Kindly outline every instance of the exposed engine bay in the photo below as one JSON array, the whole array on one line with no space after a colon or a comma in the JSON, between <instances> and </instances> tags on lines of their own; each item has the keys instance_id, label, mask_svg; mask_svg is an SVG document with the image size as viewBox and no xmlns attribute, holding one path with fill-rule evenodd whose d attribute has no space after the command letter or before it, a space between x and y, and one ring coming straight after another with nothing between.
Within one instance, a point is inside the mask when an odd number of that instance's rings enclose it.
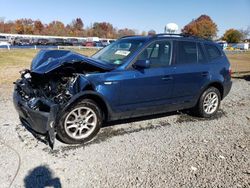
<instances>
[{"instance_id":1,"label":"exposed engine bay","mask_svg":"<svg viewBox=\"0 0 250 188\"><path fill-rule=\"evenodd\" d=\"M41 51L33 60L30 70L27 69L20 72L22 77L15 82L14 101L15 106L20 116L21 122L32 129L33 133L45 134L52 148L53 147L55 136L55 127L58 116L60 112L69 102L72 97L86 88L92 85L86 77L86 74L90 74L108 71L109 68L102 65L95 61L79 54L73 53L69 51L51 50L44 51Z\"/></svg>"}]
</instances>

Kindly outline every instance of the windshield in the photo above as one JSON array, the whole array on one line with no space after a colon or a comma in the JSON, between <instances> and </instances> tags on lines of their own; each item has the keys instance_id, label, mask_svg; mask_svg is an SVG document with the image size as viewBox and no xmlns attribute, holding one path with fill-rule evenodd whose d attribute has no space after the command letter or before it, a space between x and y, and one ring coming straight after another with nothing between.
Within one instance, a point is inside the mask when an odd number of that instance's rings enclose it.
<instances>
[{"instance_id":1,"label":"windshield","mask_svg":"<svg viewBox=\"0 0 250 188\"><path fill-rule=\"evenodd\" d=\"M97 59L110 64L116 65L120 65L124 63L126 59L136 51L145 41L145 39L122 39L115 42L104 48L92 56L92 58Z\"/></svg>"}]
</instances>

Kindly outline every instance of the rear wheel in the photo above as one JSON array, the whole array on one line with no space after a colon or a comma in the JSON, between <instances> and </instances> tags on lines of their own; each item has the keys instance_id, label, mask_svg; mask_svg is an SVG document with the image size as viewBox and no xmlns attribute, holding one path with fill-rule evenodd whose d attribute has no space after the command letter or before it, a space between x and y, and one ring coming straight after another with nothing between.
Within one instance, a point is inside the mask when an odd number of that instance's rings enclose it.
<instances>
[{"instance_id":1,"label":"rear wheel","mask_svg":"<svg viewBox=\"0 0 250 188\"><path fill-rule=\"evenodd\" d=\"M220 93L218 89L214 87L210 87L204 91L199 100L198 103L194 109L195 114L199 115L197 116L208 118L216 114L218 110L220 105L221 97Z\"/></svg>"},{"instance_id":2,"label":"rear wheel","mask_svg":"<svg viewBox=\"0 0 250 188\"><path fill-rule=\"evenodd\" d=\"M80 144L89 141L99 132L102 122L102 115L101 110L97 104L92 100L88 99L84 99L84 100L73 105L68 109L64 112L61 118L57 127L57 133L60 139L66 143L71 144Z\"/></svg>"}]
</instances>

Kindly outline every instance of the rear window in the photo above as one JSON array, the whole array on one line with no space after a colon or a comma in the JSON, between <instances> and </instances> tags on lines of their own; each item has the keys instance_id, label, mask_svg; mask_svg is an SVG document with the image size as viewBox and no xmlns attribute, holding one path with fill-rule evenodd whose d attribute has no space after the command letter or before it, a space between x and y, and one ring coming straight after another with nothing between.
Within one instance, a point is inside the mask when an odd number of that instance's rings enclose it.
<instances>
[{"instance_id":1,"label":"rear window","mask_svg":"<svg viewBox=\"0 0 250 188\"><path fill-rule=\"evenodd\" d=\"M177 64L186 64L197 63L197 49L196 42L183 41L179 41L178 44L178 53Z\"/></svg>"},{"instance_id":2,"label":"rear window","mask_svg":"<svg viewBox=\"0 0 250 188\"><path fill-rule=\"evenodd\" d=\"M201 63L206 63L207 62L205 56L205 54L200 43L197 43L198 51L198 62Z\"/></svg>"},{"instance_id":3,"label":"rear window","mask_svg":"<svg viewBox=\"0 0 250 188\"><path fill-rule=\"evenodd\" d=\"M222 56L221 52L215 45L205 44L205 48L207 52L209 59L212 60L218 58Z\"/></svg>"}]
</instances>

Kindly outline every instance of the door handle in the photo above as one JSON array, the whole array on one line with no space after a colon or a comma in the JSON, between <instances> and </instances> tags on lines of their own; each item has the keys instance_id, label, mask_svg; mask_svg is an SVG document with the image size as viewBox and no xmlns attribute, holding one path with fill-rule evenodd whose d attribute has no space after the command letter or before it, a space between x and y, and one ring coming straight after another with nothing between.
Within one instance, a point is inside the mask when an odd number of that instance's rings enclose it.
<instances>
[{"instance_id":1,"label":"door handle","mask_svg":"<svg viewBox=\"0 0 250 188\"><path fill-rule=\"evenodd\" d=\"M162 76L162 80L172 80L174 78L171 76L167 75L163 77Z\"/></svg>"},{"instance_id":2,"label":"door handle","mask_svg":"<svg viewBox=\"0 0 250 188\"><path fill-rule=\"evenodd\" d=\"M202 72L201 76L202 75L204 77L208 76L209 74L209 72Z\"/></svg>"}]
</instances>

